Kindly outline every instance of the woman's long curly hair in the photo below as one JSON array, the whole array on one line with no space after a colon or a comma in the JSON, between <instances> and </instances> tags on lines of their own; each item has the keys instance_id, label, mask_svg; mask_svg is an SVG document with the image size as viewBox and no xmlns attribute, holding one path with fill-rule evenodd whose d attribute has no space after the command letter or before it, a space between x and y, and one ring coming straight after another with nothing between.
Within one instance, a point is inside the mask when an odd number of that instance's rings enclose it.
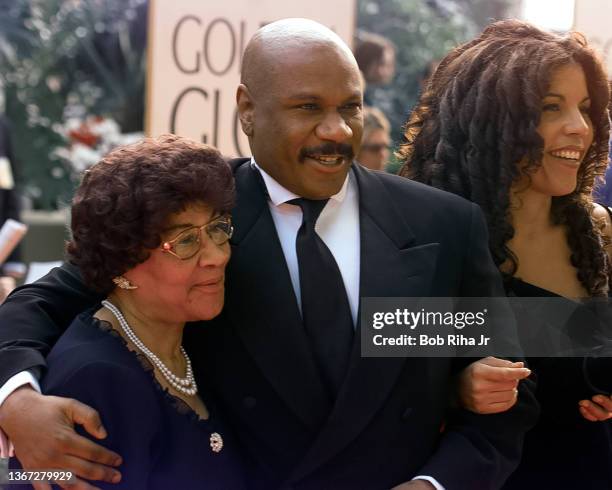
<instances>
[{"instance_id":1,"label":"woman's long curly hair","mask_svg":"<svg viewBox=\"0 0 612 490\"><path fill-rule=\"evenodd\" d=\"M401 146L398 154L404 163L400 175L458 194L480 205L488 222L492 255L498 267L504 264L504 271L509 278L517 272L517 259L506 244L514 235L510 210L511 186L524 175L528 176L541 165L544 142L536 130L541 116L542 100L548 90L553 71L569 63L578 63L585 73L591 104L589 115L593 125L594 139L578 171L577 187L571 194L552 198L551 222L566 226L572 265L576 268L579 281L593 297L607 294L609 268L599 223L592 217L593 204L591 194L595 177L604 174L608 159L609 121L608 115L609 87L605 71L602 64L581 34L574 32L562 37L539 29L523 21L507 20L490 24L479 37L453 50L443 59L427 84L405 127L406 143Z\"/></svg>"}]
</instances>

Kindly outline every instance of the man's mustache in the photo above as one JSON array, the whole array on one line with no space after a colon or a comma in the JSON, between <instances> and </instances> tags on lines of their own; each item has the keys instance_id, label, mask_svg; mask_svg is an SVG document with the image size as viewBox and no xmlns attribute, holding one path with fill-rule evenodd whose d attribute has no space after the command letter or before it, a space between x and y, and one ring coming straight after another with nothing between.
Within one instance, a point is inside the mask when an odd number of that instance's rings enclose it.
<instances>
[{"instance_id":1,"label":"man's mustache","mask_svg":"<svg viewBox=\"0 0 612 490\"><path fill-rule=\"evenodd\" d=\"M300 162L302 162L308 157L317 157L337 155L343 156L350 160L354 159L354 153L351 145L343 143L325 143L315 147L305 147L300 150L299 157Z\"/></svg>"}]
</instances>

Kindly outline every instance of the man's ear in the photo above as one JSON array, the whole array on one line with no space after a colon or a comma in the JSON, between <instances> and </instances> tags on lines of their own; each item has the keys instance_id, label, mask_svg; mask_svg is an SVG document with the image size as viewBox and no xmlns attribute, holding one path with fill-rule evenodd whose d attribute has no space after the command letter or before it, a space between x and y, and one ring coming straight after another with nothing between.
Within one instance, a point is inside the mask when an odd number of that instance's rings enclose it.
<instances>
[{"instance_id":1,"label":"man's ear","mask_svg":"<svg viewBox=\"0 0 612 490\"><path fill-rule=\"evenodd\" d=\"M244 133L249 137L253 136L254 120L254 105L252 97L247 86L243 84L239 84L236 95L236 100L241 126Z\"/></svg>"}]
</instances>

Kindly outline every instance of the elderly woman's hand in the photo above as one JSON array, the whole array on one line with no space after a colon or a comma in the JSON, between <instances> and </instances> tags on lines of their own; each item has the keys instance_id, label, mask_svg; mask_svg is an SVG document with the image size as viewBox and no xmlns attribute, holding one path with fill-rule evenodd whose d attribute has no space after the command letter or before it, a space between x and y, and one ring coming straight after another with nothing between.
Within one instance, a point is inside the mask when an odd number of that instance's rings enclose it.
<instances>
[{"instance_id":1,"label":"elderly woman's hand","mask_svg":"<svg viewBox=\"0 0 612 490\"><path fill-rule=\"evenodd\" d=\"M516 403L518 391L517 387L520 380L528 377L532 373L529 369L524 367L524 362L513 362L493 357L488 357L479 360L466 367L459 375L457 381L457 398L460 406L479 414L490 414L502 412L508 410Z\"/></svg>"},{"instance_id":2,"label":"elderly woman's hand","mask_svg":"<svg viewBox=\"0 0 612 490\"><path fill-rule=\"evenodd\" d=\"M593 422L604 421L612 418L612 396L600 395L594 395L591 400L581 400L579 403L579 410L581 414L585 419Z\"/></svg>"}]
</instances>

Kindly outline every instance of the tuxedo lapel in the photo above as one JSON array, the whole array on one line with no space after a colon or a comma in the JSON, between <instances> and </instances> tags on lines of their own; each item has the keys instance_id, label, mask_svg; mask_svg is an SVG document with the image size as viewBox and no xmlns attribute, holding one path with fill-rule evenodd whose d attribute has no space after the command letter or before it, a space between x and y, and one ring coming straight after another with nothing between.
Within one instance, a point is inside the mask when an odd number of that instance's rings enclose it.
<instances>
[{"instance_id":1,"label":"tuxedo lapel","mask_svg":"<svg viewBox=\"0 0 612 490\"><path fill-rule=\"evenodd\" d=\"M438 243L416 245L416 239L405 217L399 212L377 174L369 172L354 164L354 173L359 187L361 260L360 271L360 297L397 297L426 296L430 293L431 283L437 260ZM353 347L349 371L327 424L292 477L298 478L307 474L347 446L365 427L393 390L399 374L407 360L403 358L361 358L361 325L359 321Z\"/></svg>"},{"instance_id":2,"label":"tuxedo lapel","mask_svg":"<svg viewBox=\"0 0 612 490\"><path fill-rule=\"evenodd\" d=\"M238 201L233 213L235 232L232 242L232 258L228 266L227 277L226 311L239 336L266 378L285 402L300 418L304 423L314 428L319 428L328 415L331 407L311 354L283 253L267 202L264 185L258 172L247 163L240 166L235 172ZM270 346L283 346L276 350L271 350Z\"/></svg>"}]
</instances>

